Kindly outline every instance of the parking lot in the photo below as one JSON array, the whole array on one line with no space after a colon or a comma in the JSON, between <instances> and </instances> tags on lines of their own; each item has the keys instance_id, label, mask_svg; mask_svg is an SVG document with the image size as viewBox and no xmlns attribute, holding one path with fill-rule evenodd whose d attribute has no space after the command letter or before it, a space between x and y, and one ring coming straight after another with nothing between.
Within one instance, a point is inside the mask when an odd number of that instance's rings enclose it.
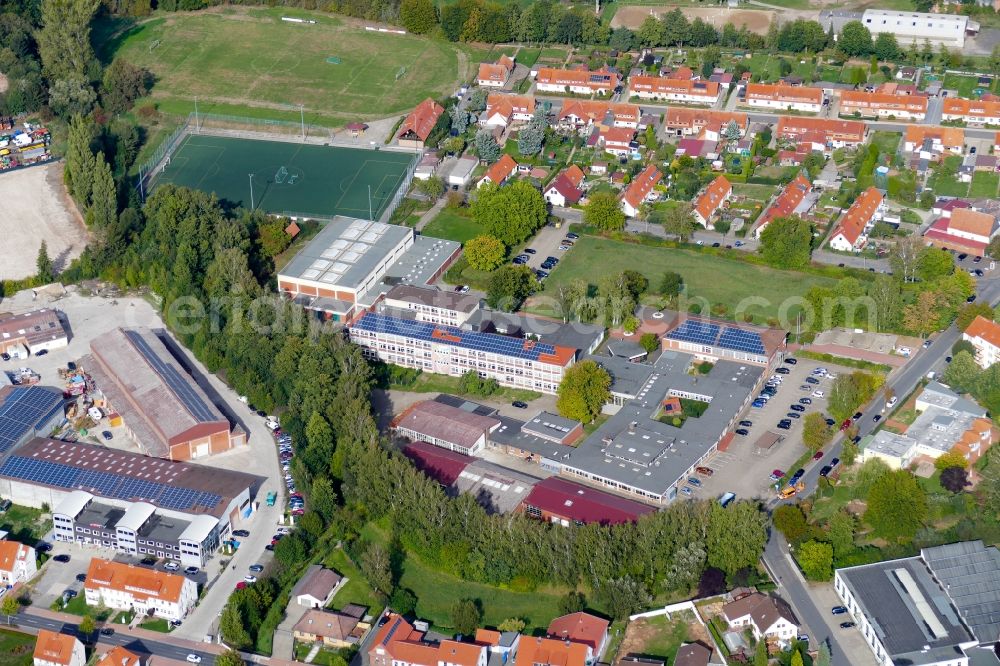
<instances>
[{"instance_id":1,"label":"parking lot","mask_svg":"<svg viewBox=\"0 0 1000 666\"><path fill-rule=\"evenodd\" d=\"M790 372L785 375L778 375L782 380L774 396L761 408L749 408L740 419L753 422L745 436L736 435L727 451L719 453L706 464L716 472L709 478L702 478L702 488L694 493L694 497L716 497L731 491L741 498L766 498L774 496L774 482L770 480L771 472L777 468L785 472L795 472L789 469L805 451L802 441L802 421L807 414L818 411L826 415L825 411L832 380L827 377L812 376L815 369L822 367L832 373L841 372L840 368L828 366L806 359L798 359L796 364L779 364ZM759 437L766 432L772 432L784 437L765 454L757 451L755 444ZM791 418L791 427L787 430L777 428L778 421L787 418L791 405L800 405L803 409L797 418ZM812 404L799 404L804 397ZM817 383L811 383L807 378L814 379ZM814 395L818 391L824 395Z\"/></svg>"},{"instance_id":2,"label":"parking lot","mask_svg":"<svg viewBox=\"0 0 1000 666\"><path fill-rule=\"evenodd\" d=\"M546 225L526 244L525 248L535 250L534 254L528 253L529 259L526 265L535 270L545 270L550 273L552 269L542 269L541 264L550 256L561 260L568 250L559 249L569 230L568 224L564 223L558 228L552 225Z\"/></svg>"}]
</instances>

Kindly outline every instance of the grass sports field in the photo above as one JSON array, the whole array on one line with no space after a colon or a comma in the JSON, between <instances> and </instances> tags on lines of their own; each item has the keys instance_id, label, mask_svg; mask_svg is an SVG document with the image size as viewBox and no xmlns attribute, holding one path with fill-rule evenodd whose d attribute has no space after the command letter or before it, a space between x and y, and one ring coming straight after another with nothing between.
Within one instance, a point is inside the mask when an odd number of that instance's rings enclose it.
<instances>
[{"instance_id":1,"label":"grass sports field","mask_svg":"<svg viewBox=\"0 0 1000 666\"><path fill-rule=\"evenodd\" d=\"M369 150L191 134L185 137L173 154L168 165L155 177L152 187L170 183L216 194L219 198L247 208L251 206L250 195L251 173L253 186L253 207L271 213L296 213L308 216L327 217L339 215L369 218L369 186L371 190L371 209L376 220L394 196L415 156L411 153Z\"/></svg>"},{"instance_id":2,"label":"grass sports field","mask_svg":"<svg viewBox=\"0 0 1000 666\"><path fill-rule=\"evenodd\" d=\"M657 287L666 271L682 274L689 298L705 298L709 304L724 304L731 314L744 299L763 296L766 301L760 301L748 308L746 312L765 317L775 317L786 299L801 296L813 285L833 286L836 280L790 271L778 270L696 251L637 245L608 239L584 236L566 253L545 283L545 289L540 296L552 295L558 285L580 278L595 286L599 276L594 269L599 266L601 274L618 272L628 269L638 270L649 279L652 290ZM527 309L542 314L554 314L552 306L535 296Z\"/></svg>"},{"instance_id":3,"label":"grass sports field","mask_svg":"<svg viewBox=\"0 0 1000 666\"><path fill-rule=\"evenodd\" d=\"M407 111L428 96L439 97L454 91L458 81L465 78L469 64L456 46L424 37L368 32L362 25L320 13L289 9L226 8L158 17L132 27L108 41L104 58L113 55L150 70L157 78L151 95L163 112L185 115L193 110L196 95L201 112L299 121L299 104L304 106L306 123L329 126ZM314 23L291 23L280 20L283 15L317 21ZM339 64L329 63L327 58L339 58Z\"/></svg>"}]
</instances>

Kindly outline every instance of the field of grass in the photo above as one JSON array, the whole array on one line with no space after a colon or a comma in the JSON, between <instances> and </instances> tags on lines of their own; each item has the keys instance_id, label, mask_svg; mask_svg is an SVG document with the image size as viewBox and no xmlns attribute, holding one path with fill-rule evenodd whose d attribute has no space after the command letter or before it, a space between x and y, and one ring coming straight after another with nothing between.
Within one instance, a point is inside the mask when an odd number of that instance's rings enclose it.
<instances>
[{"instance_id":1,"label":"field of grass","mask_svg":"<svg viewBox=\"0 0 1000 666\"><path fill-rule=\"evenodd\" d=\"M872 133L871 142L879 147L881 153L891 155L895 154L902 136L899 132L876 131Z\"/></svg>"},{"instance_id":2,"label":"field of grass","mask_svg":"<svg viewBox=\"0 0 1000 666\"><path fill-rule=\"evenodd\" d=\"M748 305L745 312L764 317L777 317L779 308L786 299L803 295L813 285L831 286L836 282L832 279L773 269L696 251L637 245L603 238L582 237L564 257L545 284L545 291L550 293L560 284L580 278L594 285L600 275L631 269L641 271L655 287L666 271L681 273L686 286L688 299L706 299L710 305L723 304L732 314L742 301ZM540 303L530 310L545 314L554 314L551 305Z\"/></svg>"},{"instance_id":3,"label":"field of grass","mask_svg":"<svg viewBox=\"0 0 1000 666\"><path fill-rule=\"evenodd\" d=\"M463 243L475 237L485 233L485 229L468 215L468 209L457 209L445 208L423 228L422 234L427 236L452 240Z\"/></svg>"},{"instance_id":4,"label":"field of grass","mask_svg":"<svg viewBox=\"0 0 1000 666\"><path fill-rule=\"evenodd\" d=\"M34 636L29 635L3 629L0 629L0 662L8 666L31 666L33 662L33 651L36 640Z\"/></svg>"},{"instance_id":5,"label":"field of grass","mask_svg":"<svg viewBox=\"0 0 1000 666\"><path fill-rule=\"evenodd\" d=\"M400 587L412 589L418 600L416 611L417 617L428 618L436 627L450 627L452 623L450 615L452 607L457 600L466 599L479 600L483 610L483 625L495 627L509 617L522 618L526 623L526 631L546 627L553 618L560 615L558 604L564 590L538 590L526 592L518 592L466 581L452 575L435 570L427 566L411 554L404 562Z\"/></svg>"},{"instance_id":6,"label":"field of grass","mask_svg":"<svg viewBox=\"0 0 1000 666\"><path fill-rule=\"evenodd\" d=\"M368 607L373 614L379 612L378 601L374 592L360 571L341 548L336 548L326 558L323 564L327 567L333 569L348 579L347 583L339 590L330 603L330 607L338 611L348 604L354 603Z\"/></svg>"},{"instance_id":7,"label":"field of grass","mask_svg":"<svg viewBox=\"0 0 1000 666\"><path fill-rule=\"evenodd\" d=\"M170 633L170 627L167 620L162 618L153 618L140 623L140 628L161 633Z\"/></svg>"},{"instance_id":8,"label":"field of grass","mask_svg":"<svg viewBox=\"0 0 1000 666\"><path fill-rule=\"evenodd\" d=\"M52 529L51 519L42 520L42 510L16 505L12 505L7 512L0 514L0 530L8 531L10 539L33 546L46 534Z\"/></svg>"},{"instance_id":9,"label":"field of grass","mask_svg":"<svg viewBox=\"0 0 1000 666\"><path fill-rule=\"evenodd\" d=\"M993 172L974 172L972 181L969 192L969 197L995 198L997 195L998 185L1000 185L1000 174Z\"/></svg>"},{"instance_id":10,"label":"field of grass","mask_svg":"<svg viewBox=\"0 0 1000 666\"><path fill-rule=\"evenodd\" d=\"M195 96L200 112L299 120L299 104L304 106L306 123L333 126L356 119L378 117L408 110L427 97L449 94L465 73L456 47L424 37L370 32L326 14L284 8L247 10L230 8L158 17L130 28L117 39L115 55L150 70L157 79L151 96L167 114L193 112ZM282 15L316 20L315 25L282 22ZM328 56L341 59L339 65L327 62Z\"/></svg>"}]
</instances>

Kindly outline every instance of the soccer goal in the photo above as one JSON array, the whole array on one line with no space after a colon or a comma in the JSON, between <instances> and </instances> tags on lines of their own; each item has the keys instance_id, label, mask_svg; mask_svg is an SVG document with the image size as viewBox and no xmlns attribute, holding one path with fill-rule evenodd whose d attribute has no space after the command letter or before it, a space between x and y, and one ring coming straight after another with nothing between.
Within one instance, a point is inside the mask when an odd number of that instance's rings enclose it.
<instances>
[{"instance_id":1,"label":"soccer goal","mask_svg":"<svg viewBox=\"0 0 1000 666\"><path fill-rule=\"evenodd\" d=\"M397 81L405 75L407 70L406 66L404 64L397 73L395 77Z\"/></svg>"}]
</instances>

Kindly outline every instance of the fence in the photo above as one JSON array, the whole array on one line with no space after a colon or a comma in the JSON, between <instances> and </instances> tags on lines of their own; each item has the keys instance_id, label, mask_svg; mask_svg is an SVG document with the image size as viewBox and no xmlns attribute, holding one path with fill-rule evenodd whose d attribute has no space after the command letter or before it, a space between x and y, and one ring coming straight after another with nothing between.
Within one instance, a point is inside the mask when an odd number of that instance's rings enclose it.
<instances>
[{"instance_id":1,"label":"fence","mask_svg":"<svg viewBox=\"0 0 1000 666\"><path fill-rule=\"evenodd\" d=\"M415 158L411 163L407 170L406 174L400 186L397 190L392 200L383 213L380 221L388 221L391 217L403 198L407 193L412 182L413 176L420 160Z\"/></svg>"},{"instance_id":2,"label":"fence","mask_svg":"<svg viewBox=\"0 0 1000 666\"><path fill-rule=\"evenodd\" d=\"M319 136L325 138L333 138L333 130L329 128L305 123L301 121L276 120L263 118L254 118L208 113L200 113L193 116L195 124L194 132L200 132L206 129L217 129L233 131L246 131L288 136L304 139L313 136Z\"/></svg>"},{"instance_id":3,"label":"fence","mask_svg":"<svg viewBox=\"0 0 1000 666\"><path fill-rule=\"evenodd\" d=\"M149 181L162 166L166 159L172 154L189 130L193 116L191 113L184 122L165 140L156 148L152 156L143 164L139 168L139 174L137 185L140 195L144 200L145 189Z\"/></svg>"}]
</instances>

